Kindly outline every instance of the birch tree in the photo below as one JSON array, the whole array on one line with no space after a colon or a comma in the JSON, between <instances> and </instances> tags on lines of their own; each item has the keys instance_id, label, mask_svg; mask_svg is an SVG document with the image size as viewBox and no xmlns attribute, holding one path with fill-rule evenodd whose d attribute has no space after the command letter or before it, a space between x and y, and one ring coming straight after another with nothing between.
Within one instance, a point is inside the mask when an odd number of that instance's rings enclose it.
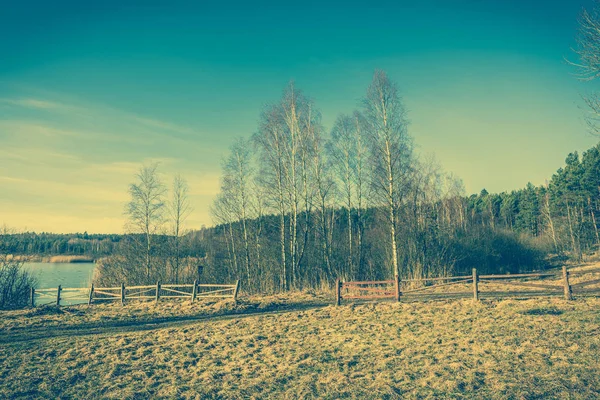
<instances>
[{"instance_id":1,"label":"birch tree","mask_svg":"<svg viewBox=\"0 0 600 400\"><path fill-rule=\"evenodd\" d=\"M376 71L363 103L363 112L365 124L366 135L369 141L371 153L371 181L374 195L380 204L386 209L389 233L389 247L392 271L397 277L400 273L397 246L397 220L407 181L412 155L411 142L408 137L407 128L406 112L395 84L388 77L384 71Z\"/></svg>"},{"instance_id":2,"label":"birch tree","mask_svg":"<svg viewBox=\"0 0 600 400\"><path fill-rule=\"evenodd\" d=\"M141 168L136 176L137 182L130 185L129 190L131 198L126 208L126 213L129 218L128 228L134 232L142 235L144 239L143 251L145 261L146 277L149 282L152 271L152 259L154 246L153 239L157 233L161 230L165 221L165 201L166 189L157 172L158 164L154 163Z\"/></svg>"},{"instance_id":3,"label":"birch tree","mask_svg":"<svg viewBox=\"0 0 600 400\"><path fill-rule=\"evenodd\" d=\"M184 230L185 223L192 210L189 200L188 194L189 190L186 180L177 174L173 180L171 200L169 204L169 211L172 227L172 247L173 257L172 266L175 283L179 283L179 275L181 263L181 241Z\"/></svg>"},{"instance_id":4,"label":"birch tree","mask_svg":"<svg viewBox=\"0 0 600 400\"><path fill-rule=\"evenodd\" d=\"M284 162L285 148L285 138L282 118L277 106L269 106L261 115L259 131L252 137L259 150L260 158L260 177L258 181L267 200L267 204L279 215L279 250L280 257L279 261L281 270L280 279L280 289L288 290L286 239L286 215L288 208L286 192L287 176L287 169Z\"/></svg>"},{"instance_id":5,"label":"birch tree","mask_svg":"<svg viewBox=\"0 0 600 400\"><path fill-rule=\"evenodd\" d=\"M353 264L353 228L352 215L354 191L354 183L356 171L356 139L354 131L356 127L355 122L352 117L346 115L342 115L337 118L334 124L331 134L331 140L328 147L330 157L340 184L340 191L343 198L342 202L346 210L347 222L347 270L351 275L354 271Z\"/></svg>"},{"instance_id":6,"label":"birch tree","mask_svg":"<svg viewBox=\"0 0 600 400\"><path fill-rule=\"evenodd\" d=\"M251 278L251 271L250 234L249 232L248 221L250 209L250 194L253 170L251 160L250 144L244 138L238 138L230 148L230 156L223 161L223 172L221 189L222 193L226 196L231 207L231 211L240 223L244 249L244 262L247 281L250 282Z\"/></svg>"}]
</instances>

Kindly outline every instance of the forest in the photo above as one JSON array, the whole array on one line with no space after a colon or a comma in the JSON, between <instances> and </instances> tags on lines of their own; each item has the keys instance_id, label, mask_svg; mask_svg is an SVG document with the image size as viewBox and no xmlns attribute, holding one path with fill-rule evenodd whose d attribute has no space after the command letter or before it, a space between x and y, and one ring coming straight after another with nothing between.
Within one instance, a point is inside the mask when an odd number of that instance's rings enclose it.
<instances>
[{"instance_id":1,"label":"forest","mask_svg":"<svg viewBox=\"0 0 600 400\"><path fill-rule=\"evenodd\" d=\"M105 283L200 280L218 282L240 280L248 292L273 292L297 289L329 287L337 278L368 280L441 276L467 273L474 267L488 273L515 273L546 268L567 257L577 261L596 250L600 240L598 225L600 174L600 146L567 155L565 164L544 185L536 186L530 183L520 190L495 194L485 190L467 197L462 180L441 168L433 158L418 154L409 131L408 116L395 83L382 71L377 71L358 108L337 118L331 130L326 131L315 103L291 82L278 101L264 108L257 131L250 137L236 139L222 163L221 189L211 209L215 227L191 230L185 225L190 209L186 180L176 176L171 191L163 184L158 164L143 166L130 188L131 201L126 208L128 222L126 235L17 235L17 253L85 254L105 256L99 266L98 280Z\"/></svg>"},{"instance_id":2,"label":"forest","mask_svg":"<svg viewBox=\"0 0 600 400\"><path fill-rule=\"evenodd\" d=\"M361 140L348 140L346 144L330 142L324 149L331 163L322 169L332 175L323 179L331 185L325 190L318 178L313 182L296 185L281 194L279 198L292 199L279 204L281 211L278 217L269 206L277 206L278 193L260 190L260 182L252 181L229 165L248 156L239 150L249 147L234 145L230 157L224 165L223 191L213 210L219 224L207 233L207 258L214 279L241 278L256 291L280 290L287 287L300 288L330 285L336 278L366 280L388 279L397 273L404 278L467 274L473 266L487 273L515 273L546 268L567 257L576 260L596 250L599 240L597 223L600 155L598 146L588 150L580 157L576 151L568 155L565 166L559 169L545 185L535 186L530 183L523 189L495 194L483 191L466 197L460 180L444 172L429 160L420 160L413 155L402 174L398 197L392 201L390 192L377 193L377 188L369 185L367 172L362 183L358 171L361 161L353 158L362 150L350 149L340 159L339 146L360 146ZM301 164L299 177L310 177L310 172L303 172ZM264 179L268 171L262 171L257 175ZM331 140L340 140L334 130ZM294 204L294 196L298 196L298 205ZM393 265L397 256L398 269Z\"/></svg>"},{"instance_id":3,"label":"forest","mask_svg":"<svg viewBox=\"0 0 600 400\"><path fill-rule=\"evenodd\" d=\"M462 181L439 166L433 158L418 155L409 132L408 116L395 83L382 71L377 71L358 109L338 116L330 132L326 131L315 103L291 82L278 101L264 108L257 131L250 137L236 139L222 163L221 189L211 209L215 227L191 230L185 224L190 209L186 179L176 176L170 194L156 165L143 166L130 188L131 201L126 208L128 219L126 235L70 235L23 233L10 235L5 251L14 254L59 255L86 255L101 260L98 280L106 283L126 280L128 284L159 280L176 282L193 279L221 282L241 279L246 291L269 292L330 286L337 278L365 280L426 277L468 273L472 267L491 273L515 273L545 268L566 257L577 260L596 250L600 240L598 231L600 174L600 147L568 154L564 165L541 187L530 183L520 190L494 194L485 190L467 197Z\"/></svg>"},{"instance_id":4,"label":"forest","mask_svg":"<svg viewBox=\"0 0 600 400\"><path fill-rule=\"evenodd\" d=\"M243 279L246 287L258 292L328 286L336 279L378 280L392 277L413 278L468 273L472 267L491 273L515 273L551 266L551 255L579 260L583 254L594 251L599 242L597 218L600 178L598 146L586 151L580 158L577 151L568 155L565 166L559 169L545 185L535 186L530 183L523 189L507 193L491 194L484 190L468 197L460 179L444 171L434 160L420 156L414 149L405 108L396 86L383 71L377 71L358 109L338 117L330 132L325 132L316 104L290 83L279 102L265 108L257 132L249 139L241 138L231 146L230 154L223 162L221 191L211 210L217 227L207 232L207 262L212 279Z\"/></svg>"}]
</instances>

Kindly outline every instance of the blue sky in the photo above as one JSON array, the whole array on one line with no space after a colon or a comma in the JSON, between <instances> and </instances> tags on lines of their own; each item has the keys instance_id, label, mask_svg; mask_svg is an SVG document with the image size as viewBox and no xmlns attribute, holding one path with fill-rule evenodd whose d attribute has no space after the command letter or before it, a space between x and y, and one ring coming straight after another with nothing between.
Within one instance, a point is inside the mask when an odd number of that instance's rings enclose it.
<instances>
[{"instance_id":1,"label":"blue sky","mask_svg":"<svg viewBox=\"0 0 600 400\"><path fill-rule=\"evenodd\" d=\"M160 160L165 182L177 171L189 180L195 210L189 219L190 227L212 224L207 210L218 189L220 161L235 137L254 133L263 105L275 101L291 78L321 109L325 126L330 128L337 114L356 108L376 68L384 69L398 83L409 111L410 131L422 154L434 153L441 166L462 178L468 192L513 190L530 182L541 185L563 162L567 152L586 149L598 141L586 131L581 95L596 85L578 82L565 58L573 59L578 13L592 1L486 1L465 0L459 1L404 1L368 3L228 3L220 5L178 2L140 7L130 2L23 2L3 5L0 25L0 222L21 229L56 231L121 232L128 185L142 162Z\"/></svg>"}]
</instances>

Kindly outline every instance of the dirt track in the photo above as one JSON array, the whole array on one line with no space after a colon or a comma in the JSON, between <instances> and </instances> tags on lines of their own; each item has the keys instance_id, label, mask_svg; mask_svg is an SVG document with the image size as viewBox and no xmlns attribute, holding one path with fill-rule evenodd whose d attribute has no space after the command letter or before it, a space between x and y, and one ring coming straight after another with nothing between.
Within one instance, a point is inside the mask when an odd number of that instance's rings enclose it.
<instances>
[{"instance_id":1,"label":"dirt track","mask_svg":"<svg viewBox=\"0 0 600 400\"><path fill-rule=\"evenodd\" d=\"M54 338L96 335L112 335L122 333L141 331L147 331L187 325L207 320L213 321L238 319L261 315L271 315L294 312L326 307L332 303L309 303L305 304L295 304L274 307L270 309L247 310L238 312L234 311L218 315L178 316L130 321L119 321L86 323L78 325L48 328L20 328L4 332L0 337L0 345L7 345Z\"/></svg>"}]
</instances>

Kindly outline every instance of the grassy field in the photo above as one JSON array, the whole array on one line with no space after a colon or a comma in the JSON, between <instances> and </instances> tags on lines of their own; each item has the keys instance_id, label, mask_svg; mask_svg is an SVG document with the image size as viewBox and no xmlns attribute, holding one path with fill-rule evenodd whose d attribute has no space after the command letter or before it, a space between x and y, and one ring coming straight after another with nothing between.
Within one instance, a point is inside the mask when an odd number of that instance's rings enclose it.
<instances>
[{"instance_id":1,"label":"grassy field","mask_svg":"<svg viewBox=\"0 0 600 400\"><path fill-rule=\"evenodd\" d=\"M508 398L521 399L564 398L587 399L600 397L600 299L588 298L569 302L559 299L485 301L475 304L469 300L421 303L387 303L333 306L274 314L237 316L230 319L197 321L185 325L138 332L79 335L76 331L70 336L0 344L0 398L240 398L478 398ZM3 313L0 317L15 316L9 329L6 325L4 332L13 334L26 327L27 311ZM103 306L98 315L126 315L142 305ZM306 295L303 299L291 301L282 296L265 301L269 309L298 301L319 302L322 298ZM140 313L150 320L153 313L159 314L165 305L147 306L148 310ZM70 324L76 327L77 317L71 317Z\"/></svg>"},{"instance_id":2,"label":"grassy field","mask_svg":"<svg viewBox=\"0 0 600 400\"><path fill-rule=\"evenodd\" d=\"M244 297L236 304L231 300L212 301L198 300L192 304L189 300L182 299L176 300L162 300L158 303L151 301L128 300L123 307L118 301L112 302L95 303L90 306L85 305L61 307L46 306L7 312L0 312L0 343L3 335L13 335L25 332L44 330L51 330L55 328L69 328L100 327L108 325L153 323L163 321L174 321L192 318L255 313L267 311L304 308L314 305L330 304L334 301L330 294L304 293L300 292L285 295L259 296Z\"/></svg>"}]
</instances>

